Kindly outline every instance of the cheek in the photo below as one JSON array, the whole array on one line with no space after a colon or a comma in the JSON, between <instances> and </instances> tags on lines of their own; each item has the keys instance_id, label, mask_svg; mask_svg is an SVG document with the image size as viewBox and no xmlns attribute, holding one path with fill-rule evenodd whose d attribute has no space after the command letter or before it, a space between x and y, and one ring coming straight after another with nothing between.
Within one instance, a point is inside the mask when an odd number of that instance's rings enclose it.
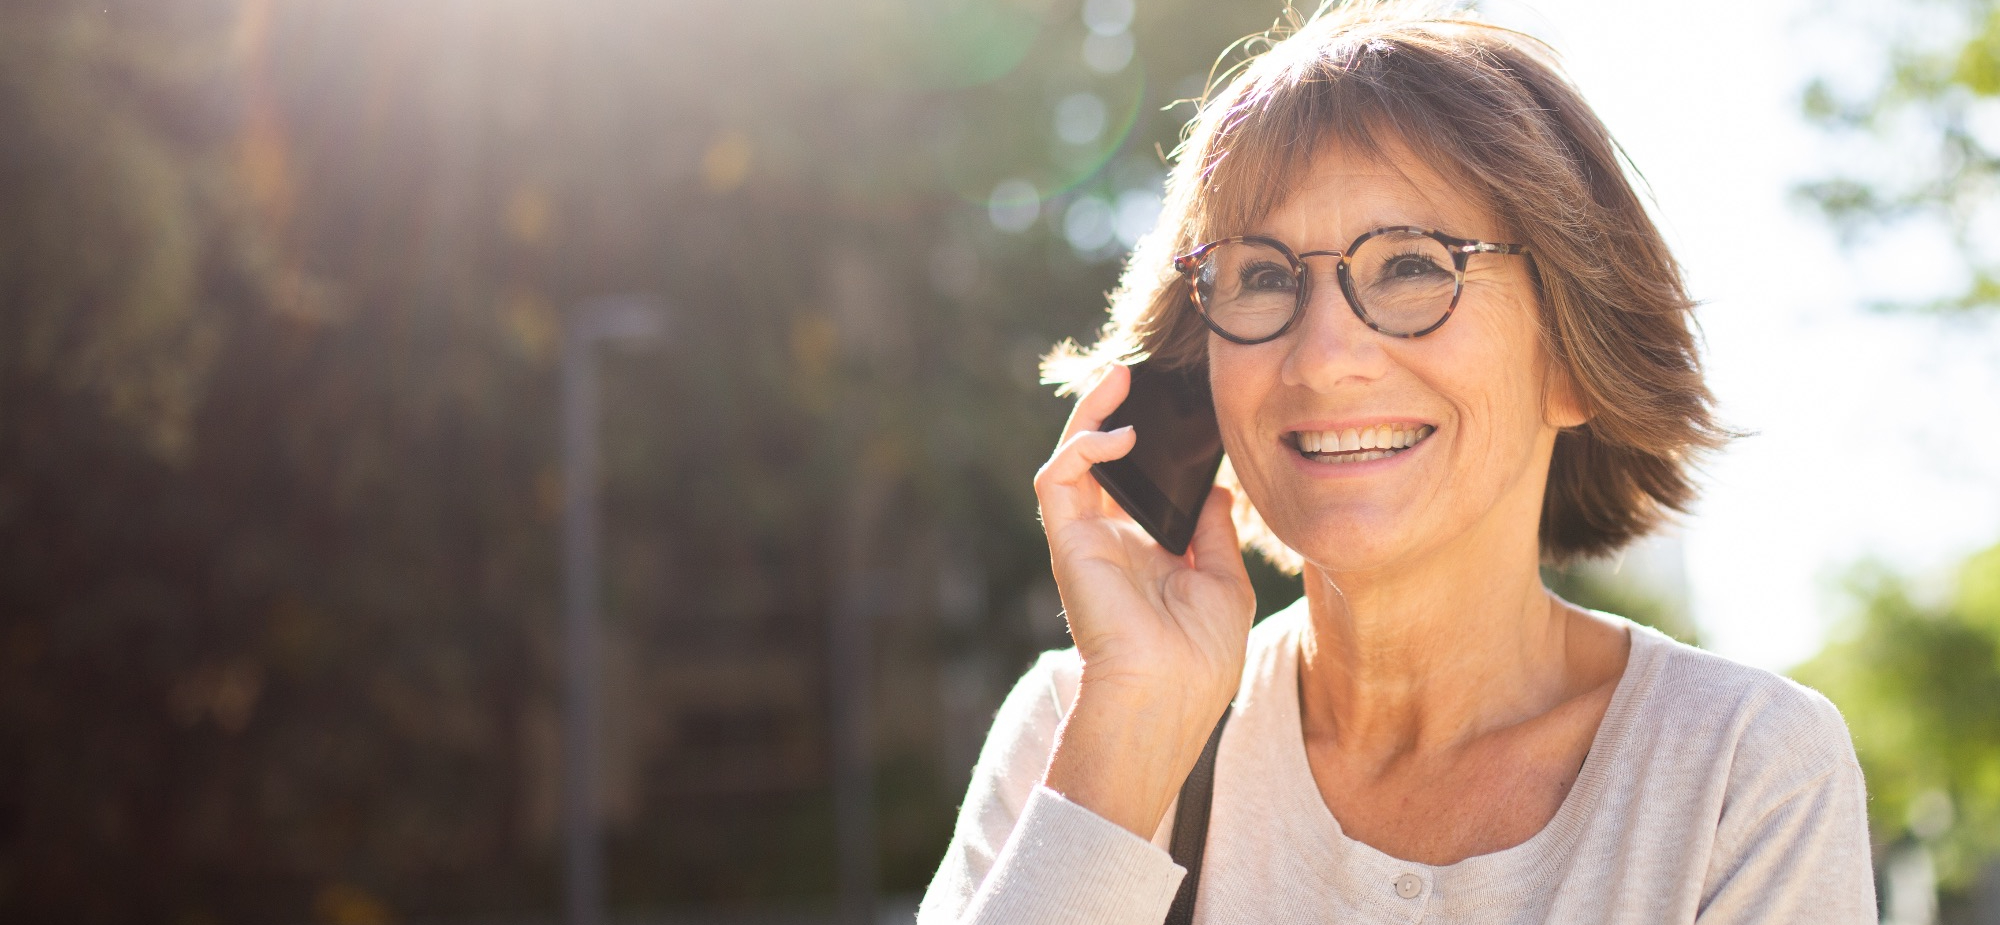
<instances>
[{"instance_id":1,"label":"cheek","mask_svg":"<svg viewBox=\"0 0 2000 925\"><path fill-rule=\"evenodd\" d=\"M1243 459L1239 466L1250 461L1246 458L1257 427L1258 413L1265 399L1270 393L1272 379L1276 376L1276 360L1265 358L1269 345L1248 346L1228 345L1228 349L1216 349L1220 339L1211 336L1208 356L1211 390L1219 427L1227 451L1233 460Z\"/></svg>"},{"instance_id":2,"label":"cheek","mask_svg":"<svg viewBox=\"0 0 2000 925\"><path fill-rule=\"evenodd\" d=\"M1460 441L1468 463L1479 466L1518 454L1533 443L1545 424L1546 380L1538 335L1515 314L1532 311L1532 307L1510 307L1506 313L1487 313L1480 323L1467 325L1450 341L1436 345L1443 348L1427 366L1431 374L1429 385L1456 407L1460 415Z\"/></svg>"}]
</instances>

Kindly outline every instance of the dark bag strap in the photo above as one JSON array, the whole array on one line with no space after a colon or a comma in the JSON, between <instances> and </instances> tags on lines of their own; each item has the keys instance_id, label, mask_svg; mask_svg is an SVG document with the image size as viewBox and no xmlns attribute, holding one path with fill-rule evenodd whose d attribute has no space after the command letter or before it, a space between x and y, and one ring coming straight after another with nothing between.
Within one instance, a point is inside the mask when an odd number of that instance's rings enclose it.
<instances>
[{"instance_id":1,"label":"dark bag strap","mask_svg":"<svg viewBox=\"0 0 2000 925\"><path fill-rule=\"evenodd\" d=\"M1212 801L1215 767L1219 745L1231 708L1226 706L1197 762L1186 780L1178 798L1170 850L1171 858L1187 870L1165 919L1165 925L1192 925Z\"/></svg>"}]
</instances>

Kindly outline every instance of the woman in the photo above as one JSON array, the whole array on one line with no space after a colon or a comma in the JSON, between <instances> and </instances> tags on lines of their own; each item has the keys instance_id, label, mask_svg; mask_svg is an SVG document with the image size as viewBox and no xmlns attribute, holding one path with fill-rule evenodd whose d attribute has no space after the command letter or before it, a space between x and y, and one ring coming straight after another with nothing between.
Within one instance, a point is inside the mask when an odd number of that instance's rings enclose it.
<instances>
[{"instance_id":1,"label":"woman","mask_svg":"<svg viewBox=\"0 0 2000 925\"><path fill-rule=\"evenodd\" d=\"M1566 604L1540 585L1538 564L1612 553L1691 501L1690 459L1727 436L1712 420L1678 268L1621 171L1605 129L1528 38L1475 23L1380 5L1321 15L1250 64L1198 117L1171 178L1161 227L1135 251L1098 346L1058 352L1051 370L1099 369L1035 485L1076 649L1043 655L1001 707L948 852L919 913L920 922L1162 922L1187 871L1167 853L1176 798L1225 709L1193 917L1200 922L1874 922L1864 786L1842 718L1823 697L1780 678L1681 645L1645 627ZM1168 555L1104 497L1088 468L1131 449L1131 431L1098 431L1130 381L1120 358L1207 368L1231 473L1209 498L1187 556ZM1304 599L1256 626L1231 503L1251 545L1304 574Z\"/></svg>"}]
</instances>

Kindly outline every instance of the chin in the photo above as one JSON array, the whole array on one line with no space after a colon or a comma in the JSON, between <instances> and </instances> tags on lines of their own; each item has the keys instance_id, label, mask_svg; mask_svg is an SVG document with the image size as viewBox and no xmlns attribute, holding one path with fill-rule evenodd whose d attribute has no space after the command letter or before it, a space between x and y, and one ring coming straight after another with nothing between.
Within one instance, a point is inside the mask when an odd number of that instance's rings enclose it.
<instances>
[{"instance_id":1,"label":"chin","mask_svg":"<svg viewBox=\"0 0 2000 925\"><path fill-rule=\"evenodd\" d=\"M1408 557L1412 539L1399 530L1383 529L1358 522L1337 523L1323 523L1302 531L1294 525L1272 525L1273 533L1298 554L1307 566L1324 572L1341 573L1377 571Z\"/></svg>"}]
</instances>

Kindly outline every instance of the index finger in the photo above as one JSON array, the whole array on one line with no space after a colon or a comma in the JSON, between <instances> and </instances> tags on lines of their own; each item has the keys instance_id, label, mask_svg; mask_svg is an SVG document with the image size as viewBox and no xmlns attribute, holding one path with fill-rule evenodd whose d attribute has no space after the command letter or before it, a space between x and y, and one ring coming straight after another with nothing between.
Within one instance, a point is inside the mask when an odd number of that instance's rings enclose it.
<instances>
[{"instance_id":1,"label":"index finger","mask_svg":"<svg viewBox=\"0 0 2000 925\"><path fill-rule=\"evenodd\" d=\"M1080 396L1067 421L1058 445L1066 443L1077 433L1102 429L1103 421L1126 399L1130 385L1130 369L1122 364L1113 364L1107 368L1102 376Z\"/></svg>"}]
</instances>

